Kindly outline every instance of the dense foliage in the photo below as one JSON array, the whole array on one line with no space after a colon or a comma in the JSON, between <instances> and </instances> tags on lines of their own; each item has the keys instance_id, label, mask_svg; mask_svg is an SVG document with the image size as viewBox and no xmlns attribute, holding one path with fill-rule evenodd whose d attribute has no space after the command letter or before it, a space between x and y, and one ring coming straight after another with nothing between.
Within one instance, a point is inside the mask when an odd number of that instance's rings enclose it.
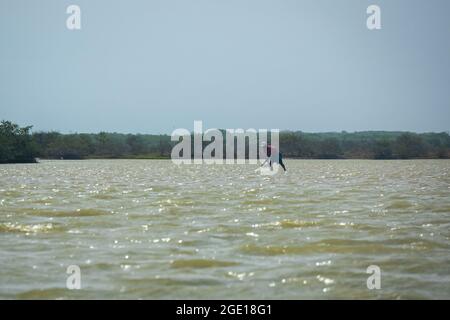
<instances>
[{"instance_id":1,"label":"dense foliage","mask_svg":"<svg viewBox=\"0 0 450 320\"><path fill-rule=\"evenodd\" d=\"M172 142L169 135L127 134L101 132L97 134L76 133L72 134L63 134L56 132L40 132L30 133L31 126L22 128L8 121L2 121L0 125L0 163L15 162L33 162L35 157L54 159L118 158L169 158L173 145L177 142ZM394 132L374 131L349 133L345 132L335 133L309 133L285 131L280 133L280 148L285 157L294 158L317 159L349 159L353 158L368 159L405 159L428 158L450 158L450 137L448 133L427 133L419 134L404 132Z\"/></svg>"},{"instance_id":2,"label":"dense foliage","mask_svg":"<svg viewBox=\"0 0 450 320\"><path fill-rule=\"evenodd\" d=\"M371 159L404 159L427 158L449 158L450 154L450 137L448 133L426 133L420 134L404 132L368 131L351 133L344 132L338 133L316 133L284 132L280 134L280 141L281 149L287 157L298 158L308 158L331 159L341 158L348 159L352 158Z\"/></svg>"},{"instance_id":3,"label":"dense foliage","mask_svg":"<svg viewBox=\"0 0 450 320\"><path fill-rule=\"evenodd\" d=\"M35 156L37 152L36 148L33 142L32 136L30 134L31 126L21 128L18 125L8 121L2 121L0 124L0 163L8 163L12 162L19 163L35 162Z\"/></svg>"}]
</instances>

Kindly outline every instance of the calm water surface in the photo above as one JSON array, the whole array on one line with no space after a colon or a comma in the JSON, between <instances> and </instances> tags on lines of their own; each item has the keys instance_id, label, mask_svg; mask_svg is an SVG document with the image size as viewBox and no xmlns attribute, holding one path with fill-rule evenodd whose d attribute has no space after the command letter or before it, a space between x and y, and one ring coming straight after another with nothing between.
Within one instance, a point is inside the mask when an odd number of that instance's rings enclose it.
<instances>
[{"instance_id":1,"label":"calm water surface","mask_svg":"<svg viewBox=\"0 0 450 320\"><path fill-rule=\"evenodd\" d=\"M311 298L327 299L398 298L450 298L450 160L400 161L349 161L287 160L288 173L265 177L255 173L255 166L176 166L169 161L133 160L90 160L86 161L44 161L40 164L0 165L0 298L34 298L45 299L68 298L190 298L262 298L298 299ZM66 267L77 264L81 269L81 290L66 290ZM377 264L381 269L381 290L368 290L366 268Z\"/></svg>"}]
</instances>

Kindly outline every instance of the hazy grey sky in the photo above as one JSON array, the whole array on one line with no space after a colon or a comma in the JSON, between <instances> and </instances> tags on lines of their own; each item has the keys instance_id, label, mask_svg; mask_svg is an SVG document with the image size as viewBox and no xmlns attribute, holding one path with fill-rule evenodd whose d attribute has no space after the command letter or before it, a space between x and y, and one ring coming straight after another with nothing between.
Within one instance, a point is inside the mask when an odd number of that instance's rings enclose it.
<instances>
[{"instance_id":1,"label":"hazy grey sky","mask_svg":"<svg viewBox=\"0 0 450 320\"><path fill-rule=\"evenodd\" d=\"M193 130L193 120L204 120L204 128L273 128L312 131L408 130L415 131L449 131L450 127L450 2L446 0L188 0L38 0L0 0L0 118L35 126L35 130L57 130L65 132L97 132L102 130L119 132L170 133L173 129L182 127ZM80 5L82 12L82 30L72 32L66 28L66 7L71 4ZM366 28L366 8L371 4L380 5L382 12L382 30L370 31Z\"/></svg>"}]
</instances>

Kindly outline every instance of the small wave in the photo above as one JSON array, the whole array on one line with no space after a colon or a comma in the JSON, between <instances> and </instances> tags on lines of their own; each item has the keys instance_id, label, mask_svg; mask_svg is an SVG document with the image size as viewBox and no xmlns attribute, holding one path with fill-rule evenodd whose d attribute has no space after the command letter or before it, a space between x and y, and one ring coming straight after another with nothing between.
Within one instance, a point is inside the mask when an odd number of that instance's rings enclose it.
<instances>
[{"instance_id":1,"label":"small wave","mask_svg":"<svg viewBox=\"0 0 450 320\"><path fill-rule=\"evenodd\" d=\"M443 206L441 207L436 207L431 209L432 212L437 213L450 213L450 206Z\"/></svg>"},{"instance_id":2,"label":"small wave","mask_svg":"<svg viewBox=\"0 0 450 320\"><path fill-rule=\"evenodd\" d=\"M293 254L297 254L305 252L304 247L298 246L273 246L275 245L260 246L252 244L246 244L239 249L244 253L258 255L271 256L276 255Z\"/></svg>"},{"instance_id":3,"label":"small wave","mask_svg":"<svg viewBox=\"0 0 450 320\"><path fill-rule=\"evenodd\" d=\"M27 213L29 215L35 216L52 217L78 217L99 216L112 214L110 212L102 210L94 209L77 209L79 210L69 211L60 211L38 210L34 210Z\"/></svg>"},{"instance_id":4,"label":"small wave","mask_svg":"<svg viewBox=\"0 0 450 320\"><path fill-rule=\"evenodd\" d=\"M35 299L39 300L58 299L68 299L79 298L79 299L83 298L81 290L69 290L65 288L50 288L46 289L36 289L27 291L17 294L16 298L26 300L31 299L35 300Z\"/></svg>"},{"instance_id":5,"label":"small wave","mask_svg":"<svg viewBox=\"0 0 450 320\"><path fill-rule=\"evenodd\" d=\"M135 290L141 290L141 287L147 289L157 287L157 291L168 287L191 286L206 286L223 285L223 282L213 279L202 278L180 279L167 277L149 278L127 279L125 280L127 285L128 285Z\"/></svg>"},{"instance_id":6,"label":"small wave","mask_svg":"<svg viewBox=\"0 0 450 320\"><path fill-rule=\"evenodd\" d=\"M261 198L263 199L246 200L242 201L242 204L245 205L255 205L259 206L264 205L275 205L281 203L281 200L269 198Z\"/></svg>"},{"instance_id":7,"label":"small wave","mask_svg":"<svg viewBox=\"0 0 450 320\"><path fill-rule=\"evenodd\" d=\"M412 207L414 205L410 202L405 200L397 200L392 202L385 208L390 209L403 209Z\"/></svg>"},{"instance_id":8,"label":"small wave","mask_svg":"<svg viewBox=\"0 0 450 320\"><path fill-rule=\"evenodd\" d=\"M316 221L294 220L288 219L284 219L284 220L267 223L253 225L253 227L258 228L269 228L282 229L301 228L312 227L317 226L324 223Z\"/></svg>"},{"instance_id":9,"label":"small wave","mask_svg":"<svg viewBox=\"0 0 450 320\"><path fill-rule=\"evenodd\" d=\"M317 226L319 222L315 221L310 221L294 220L286 219L276 223L276 225L282 226L280 227L284 228L295 228L308 227Z\"/></svg>"},{"instance_id":10,"label":"small wave","mask_svg":"<svg viewBox=\"0 0 450 320\"><path fill-rule=\"evenodd\" d=\"M175 260L171 263L171 267L174 268L208 268L225 267L238 265L238 263L234 262L227 261L223 261L208 259L184 259L182 260Z\"/></svg>"},{"instance_id":11,"label":"small wave","mask_svg":"<svg viewBox=\"0 0 450 320\"><path fill-rule=\"evenodd\" d=\"M322 241L307 243L298 246L288 245L279 246L275 245L269 245L263 246L252 244L246 244L240 247L240 251L247 254L273 256L273 255L306 254L329 253L392 253L404 251L402 248L388 247L385 243L379 242L374 242L361 240L327 239Z\"/></svg>"},{"instance_id":12,"label":"small wave","mask_svg":"<svg viewBox=\"0 0 450 320\"><path fill-rule=\"evenodd\" d=\"M387 242L390 244L397 245L402 245L410 247L412 249L419 250L448 249L449 245L446 243L442 243L435 241L430 240L421 238L404 238L400 239L391 239Z\"/></svg>"},{"instance_id":13,"label":"small wave","mask_svg":"<svg viewBox=\"0 0 450 320\"><path fill-rule=\"evenodd\" d=\"M95 194L95 195L91 197L95 199L106 200L111 200L117 198L116 196L108 194Z\"/></svg>"},{"instance_id":14,"label":"small wave","mask_svg":"<svg viewBox=\"0 0 450 320\"><path fill-rule=\"evenodd\" d=\"M55 227L52 223L42 224L33 224L25 225L27 224L9 223L4 223L0 224L0 232L4 232L33 233L48 232L52 231Z\"/></svg>"}]
</instances>

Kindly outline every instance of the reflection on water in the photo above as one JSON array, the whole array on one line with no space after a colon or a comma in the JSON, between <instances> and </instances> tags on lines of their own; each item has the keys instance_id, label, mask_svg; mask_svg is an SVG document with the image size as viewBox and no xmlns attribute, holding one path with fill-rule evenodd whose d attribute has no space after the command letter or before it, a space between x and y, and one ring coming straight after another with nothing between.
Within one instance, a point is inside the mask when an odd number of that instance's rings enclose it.
<instances>
[{"instance_id":1,"label":"reflection on water","mask_svg":"<svg viewBox=\"0 0 450 320\"><path fill-rule=\"evenodd\" d=\"M323 298L450 298L450 160L399 161L347 161L287 160L288 173L266 176L255 174L255 166L175 166L169 161L125 160L94 160L90 161L45 161L39 164L0 165L0 298L7 298L235 298L278 298L282 299ZM82 290L66 290L66 267L79 264L82 275ZM369 265L378 265L382 271L382 290L368 290L366 269Z\"/></svg>"}]
</instances>

